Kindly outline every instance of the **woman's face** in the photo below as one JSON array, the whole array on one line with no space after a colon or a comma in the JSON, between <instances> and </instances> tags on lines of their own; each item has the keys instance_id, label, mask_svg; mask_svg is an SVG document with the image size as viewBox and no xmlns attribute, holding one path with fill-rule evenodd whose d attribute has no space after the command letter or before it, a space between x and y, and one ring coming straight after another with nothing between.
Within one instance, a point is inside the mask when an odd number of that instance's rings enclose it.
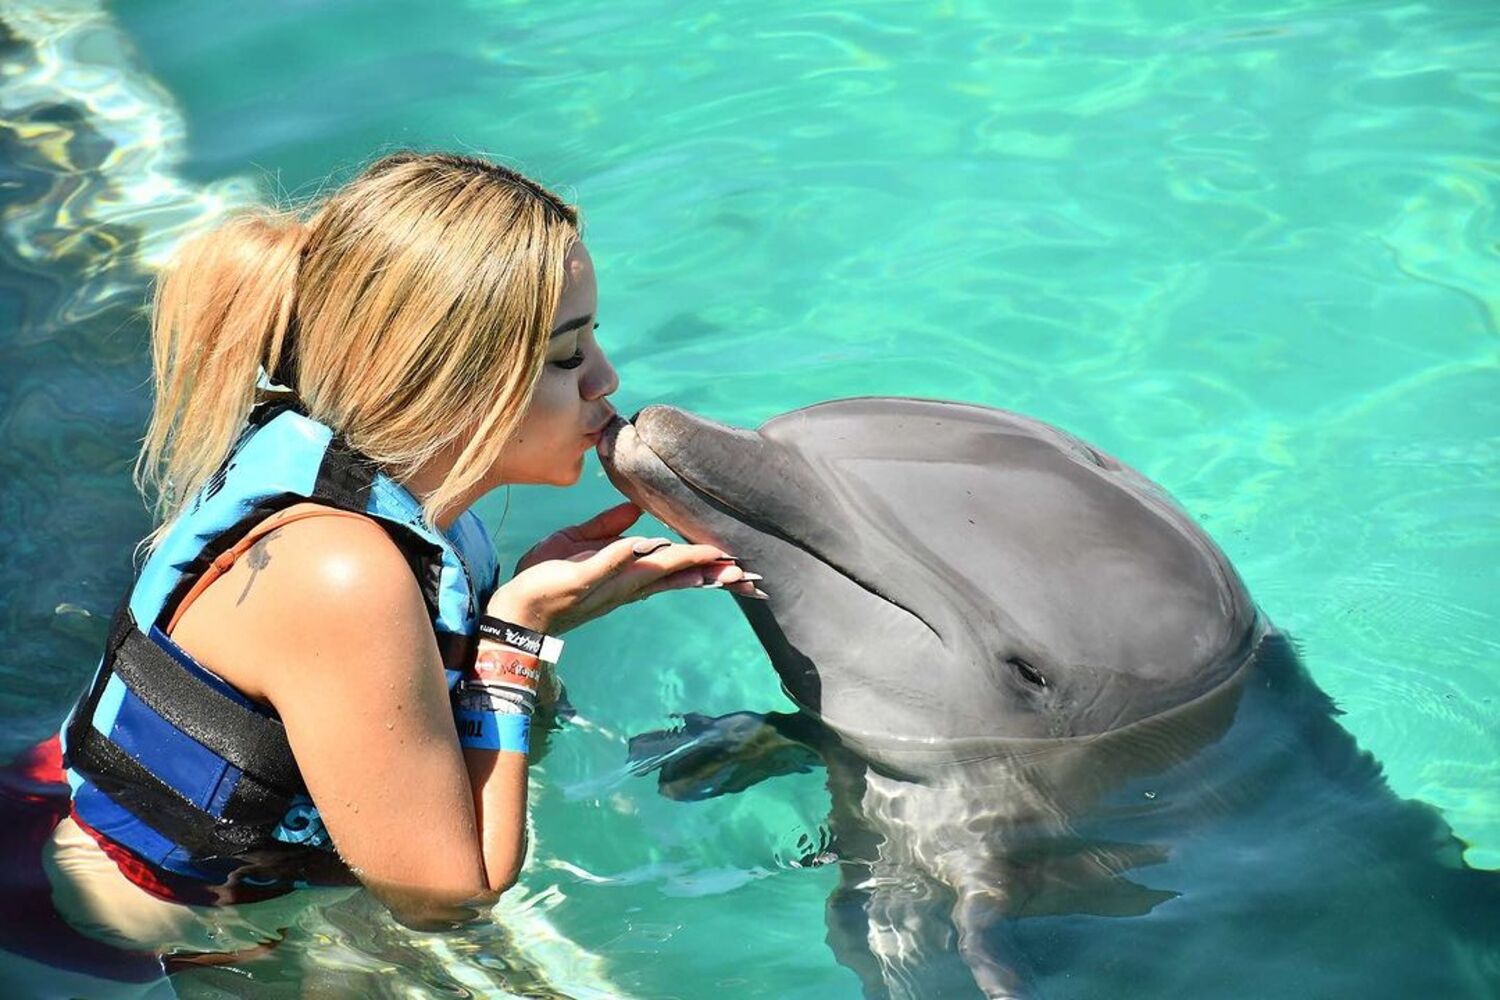
<instances>
[{"instance_id":1,"label":"woman's face","mask_svg":"<svg viewBox=\"0 0 1500 1000\"><path fill-rule=\"evenodd\" d=\"M618 388L618 377L594 337L597 290L592 260L582 242L575 242L565 260L565 281L552 328L547 358L525 417L500 458L496 473L503 482L570 485L580 478L585 453L597 445L600 433L616 411L606 398Z\"/></svg>"}]
</instances>

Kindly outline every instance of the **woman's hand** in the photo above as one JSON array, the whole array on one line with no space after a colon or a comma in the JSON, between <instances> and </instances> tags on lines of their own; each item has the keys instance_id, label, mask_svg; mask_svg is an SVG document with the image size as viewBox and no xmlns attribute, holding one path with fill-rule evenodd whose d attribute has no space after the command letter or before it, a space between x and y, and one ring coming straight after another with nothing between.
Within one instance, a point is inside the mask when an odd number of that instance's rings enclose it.
<instances>
[{"instance_id":1,"label":"woman's hand","mask_svg":"<svg viewBox=\"0 0 1500 1000\"><path fill-rule=\"evenodd\" d=\"M538 543L518 561L516 575L492 595L487 612L510 622L557 635L626 604L663 591L695 587L721 587L746 597L765 597L754 585L762 577L747 573L726 553L711 545L678 544L661 537L621 536L641 516L641 509L629 502L609 509L582 524L564 528Z\"/></svg>"}]
</instances>

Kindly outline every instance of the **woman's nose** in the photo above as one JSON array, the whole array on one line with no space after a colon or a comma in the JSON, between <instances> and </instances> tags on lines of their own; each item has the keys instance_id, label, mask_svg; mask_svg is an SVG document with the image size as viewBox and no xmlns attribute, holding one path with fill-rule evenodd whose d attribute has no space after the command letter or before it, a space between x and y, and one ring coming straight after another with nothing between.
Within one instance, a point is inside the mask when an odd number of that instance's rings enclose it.
<instances>
[{"instance_id":1,"label":"woman's nose","mask_svg":"<svg viewBox=\"0 0 1500 1000\"><path fill-rule=\"evenodd\" d=\"M589 400L595 400L614 393L619 388L619 377L601 348L597 352L596 363L588 379L584 380L584 397Z\"/></svg>"}]
</instances>

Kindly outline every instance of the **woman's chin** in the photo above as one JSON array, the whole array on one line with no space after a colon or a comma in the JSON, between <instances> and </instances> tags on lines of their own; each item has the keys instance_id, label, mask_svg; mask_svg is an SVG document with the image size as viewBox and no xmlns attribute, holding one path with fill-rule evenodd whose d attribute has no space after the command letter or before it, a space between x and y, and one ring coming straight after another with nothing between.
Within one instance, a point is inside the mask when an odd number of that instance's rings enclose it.
<instances>
[{"instance_id":1,"label":"woman's chin","mask_svg":"<svg viewBox=\"0 0 1500 1000\"><path fill-rule=\"evenodd\" d=\"M577 484L582 477L587 449L578 453L572 462L564 464L561 460L551 465L526 471L512 470L510 477L505 478L504 482L513 485L544 485L564 487Z\"/></svg>"},{"instance_id":2,"label":"woman's chin","mask_svg":"<svg viewBox=\"0 0 1500 1000\"><path fill-rule=\"evenodd\" d=\"M581 480L585 462L585 452L580 454L571 467L565 470L559 470L560 475L552 484L559 486L569 486L577 484Z\"/></svg>"}]
</instances>

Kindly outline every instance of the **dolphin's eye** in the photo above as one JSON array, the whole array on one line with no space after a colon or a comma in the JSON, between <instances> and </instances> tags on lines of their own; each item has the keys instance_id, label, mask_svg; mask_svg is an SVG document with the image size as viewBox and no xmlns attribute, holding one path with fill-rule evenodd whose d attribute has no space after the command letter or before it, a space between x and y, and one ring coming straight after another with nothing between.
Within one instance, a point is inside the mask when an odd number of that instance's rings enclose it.
<instances>
[{"instance_id":1,"label":"dolphin's eye","mask_svg":"<svg viewBox=\"0 0 1500 1000\"><path fill-rule=\"evenodd\" d=\"M1030 663L1019 657L1010 657L1005 661L1015 668L1017 672L1027 683L1040 688L1046 688L1048 684L1044 676Z\"/></svg>"}]
</instances>

